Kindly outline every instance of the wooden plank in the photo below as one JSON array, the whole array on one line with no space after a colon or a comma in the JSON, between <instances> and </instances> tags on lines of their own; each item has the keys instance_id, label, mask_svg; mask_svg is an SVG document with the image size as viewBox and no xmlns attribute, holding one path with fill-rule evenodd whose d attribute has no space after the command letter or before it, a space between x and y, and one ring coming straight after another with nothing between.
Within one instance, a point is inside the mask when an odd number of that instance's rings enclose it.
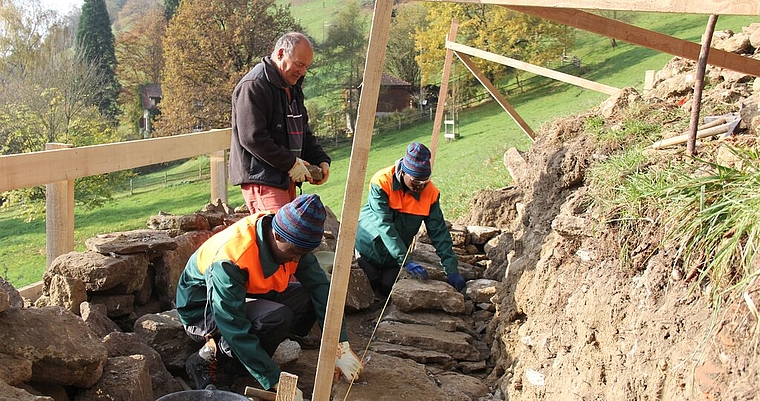
<instances>
[{"instance_id":1,"label":"wooden plank","mask_svg":"<svg viewBox=\"0 0 760 401\"><path fill-rule=\"evenodd\" d=\"M437 146L440 135L441 123L444 117L449 83L453 61L454 52L447 48L445 58L442 74L441 85L439 89L439 93L438 100L431 138L430 151L431 149L431 168L433 168L437 151ZM456 42L458 27L458 21L454 18L451 24L449 33L446 41Z\"/></svg>"},{"instance_id":2,"label":"wooden plank","mask_svg":"<svg viewBox=\"0 0 760 401\"><path fill-rule=\"evenodd\" d=\"M534 134L531 128L495 87L491 82L477 67L467 55L456 52L455 53L471 72L481 83L512 118L528 136L532 141L535 140Z\"/></svg>"},{"instance_id":3,"label":"wooden plank","mask_svg":"<svg viewBox=\"0 0 760 401\"><path fill-rule=\"evenodd\" d=\"M465 54L491 61L543 76L592 90L610 95L617 93L620 89L608 85L602 84L546 68L482 50L472 47L447 41L446 44L447 49L451 49L460 54Z\"/></svg>"},{"instance_id":4,"label":"wooden plank","mask_svg":"<svg viewBox=\"0 0 760 401\"><path fill-rule=\"evenodd\" d=\"M38 152L0 156L0 192L69 180L185 158L227 149L230 145L231 128L181 135L67 149L46 150Z\"/></svg>"},{"instance_id":5,"label":"wooden plank","mask_svg":"<svg viewBox=\"0 0 760 401\"><path fill-rule=\"evenodd\" d=\"M46 266L49 267L55 258L74 250L74 179L69 179L46 185ZM73 145L56 143L48 143L45 150L68 149Z\"/></svg>"},{"instance_id":6,"label":"wooden plank","mask_svg":"<svg viewBox=\"0 0 760 401\"><path fill-rule=\"evenodd\" d=\"M698 61L702 45L631 25L579 10L544 7L526 7L510 5L506 7L512 10L525 13L595 33L684 58ZM708 64L760 77L760 60L754 59L729 52L712 48L708 58ZM760 4L758 0L756 4Z\"/></svg>"},{"instance_id":7,"label":"wooden plank","mask_svg":"<svg viewBox=\"0 0 760 401\"><path fill-rule=\"evenodd\" d=\"M335 261L331 278L331 284L316 373L312 401L326 401L330 399L338 343L352 261L357 225L362 198L356 194L362 194L365 179L380 86L381 76L385 57L394 0L376 0L369 38L362 89L360 97L355 136L353 142L341 215L341 222L337 242Z\"/></svg>"},{"instance_id":8,"label":"wooden plank","mask_svg":"<svg viewBox=\"0 0 760 401\"><path fill-rule=\"evenodd\" d=\"M663 0L659 1L643 0L423 0L429 2L441 2L525 6L533 6L597 10L611 10L649 12L698 14L741 15L755 16L760 15L760 3L756 0Z\"/></svg>"}]
</instances>

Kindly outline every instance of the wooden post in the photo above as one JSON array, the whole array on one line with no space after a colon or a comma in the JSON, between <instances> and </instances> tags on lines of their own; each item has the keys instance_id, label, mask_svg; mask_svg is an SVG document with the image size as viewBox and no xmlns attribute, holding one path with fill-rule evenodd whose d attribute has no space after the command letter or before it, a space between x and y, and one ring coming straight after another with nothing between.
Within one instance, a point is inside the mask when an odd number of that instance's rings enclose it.
<instances>
[{"instance_id":1,"label":"wooden post","mask_svg":"<svg viewBox=\"0 0 760 401\"><path fill-rule=\"evenodd\" d=\"M221 150L211 153L210 158L211 202L215 202L217 199L221 199L224 203L228 203L227 180L227 175L226 152Z\"/></svg>"},{"instance_id":2,"label":"wooden post","mask_svg":"<svg viewBox=\"0 0 760 401\"><path fill-rule=\"evenodd\" d=\"M74 179L47 184L46 185L46 266L49 267L54 259L59 256L65 254L74 250ZM48 143L45 147L46 150L51 150L69 148L74 147L70 144L52 143Z\"/></svg>"},{"instance_id":3,"label":"wooden post","mask_svg":"<svg viewBox=\"0 0 760 401\"><path fill-rule=\"evenodd\" d=\"M295 397L297 390L297 386L298 376L285 372L281 372L277 389L277 395L275 401L293 401Z\"/></svg>"},{"instance_id":4,"label":"wooden post","mask_svg":"<svg viewBox=\"0 0 760 401\"><path fill-rule=\"evenodd\" d=\"M646 70L645 74L645 78L643 90L643 93L646 93L652 89L654 84L655 75L655 71L653 70Z\"/></svg>"},{"instance_id":5,"label":"wooden post","mask_svg":"<svg viewBox=\"0 0 760 401\"><path fill-rule=\"evenodd\" d=\"M355 133L349 165L341 215L341 222L338 235L334 268L331 277L331 283L312 398L313 401L326 401L330 399L338 344L345 303L358 220L362 197L355 194L362 194L365 179L379 92L381 76L385 57L394 0L376 0L369 40L363 80L363 88L361 92Z\"/></svg>"},{"instance_id":6,"label":"wooden post","mask_svg":"<svg viewBox=\"0 0 760 401\"><path fill-rule=\"evenodd\" d=\"M445 111L445 107L454 53L451 49L447 49L446 52L442 76L441 85L439 89L439 94L432 134L430 147L431 153L431 169L434 165L441 126L442 124ZM448 42L456 42L458 27L458 19L453 19L447 39Z\"/></svg>"},{"instance_id":7,"label":"wooden post","mask_svg":"<svg viewBox=\"0 0 760 401\"><path fill-rule=\"evenodd\" d=\"M687 155L694 156L696 152L695 148L696 144L696 138L700 112L703 87L707 61L714 29L717 21L717 15L714 14L710 16L703 38L702 45L697 66L694 94L692 104L692 112L691 116L689 137L687 143Z\"/></svg>"}]
</instances>

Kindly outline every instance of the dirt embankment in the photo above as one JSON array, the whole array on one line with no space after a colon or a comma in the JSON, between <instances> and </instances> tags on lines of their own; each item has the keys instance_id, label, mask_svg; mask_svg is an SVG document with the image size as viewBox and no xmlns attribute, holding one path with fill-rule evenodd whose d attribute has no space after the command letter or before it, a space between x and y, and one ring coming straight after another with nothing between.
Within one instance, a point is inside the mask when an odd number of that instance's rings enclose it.
<instances>
[{"instance_id":1,"label":"dirt embankment","mask_svg":"<svg viewBox=\"0 0 760 401\"><path fill-rule=\"evenodd\" d=\"M689 107L691 101L687 73L693 72L694 64L676 59L665 68L660 83L670 88L642 98L633 90L625 90L588 114L557 120L543 130L530 150L522 154L510 149L504 160L514 179L514 186L497 191L484 191L475 198L471 213L459 223L495 226L512 233L511 241L504 241L488 277L501 280L497 316L489 327L496 367L489 378L513 400L760 400L760 363L758 359L757 314L750 309L760 300L760 285L756 280L743 297L722 306L718 315L710 300L711 284L696 285L689 273L695 267L683 265L676 249L664 243L665 230L653 221L634 234L622 229L619 221L591 206L587 176L590 166L619 152L620 148L583 131L589 118L604 122L605 127L622 127L630 106L638 109L637 114L649 116L649 123L662 124L662 132L680 133L689 122L668 119L674 109ZM704 95L703 116L718 110L745 115L740 136L699 141L700 157L711 159L726 144L756 147L759 117L746 116L748 107L757 113L760 96L752 94L760 79L709 68L710 88ZM668 150L652 152L642 168L688 161L684 144Z\"/></svg>"}]
</instances>

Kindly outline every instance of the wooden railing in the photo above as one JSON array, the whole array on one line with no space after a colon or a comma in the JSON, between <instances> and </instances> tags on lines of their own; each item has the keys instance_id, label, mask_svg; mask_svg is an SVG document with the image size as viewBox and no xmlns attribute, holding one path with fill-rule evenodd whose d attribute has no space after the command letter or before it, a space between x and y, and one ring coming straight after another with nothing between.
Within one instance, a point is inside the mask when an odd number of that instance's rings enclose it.
<instances>
[{"instance_id":1,"label":"wooden railing","mask_svg":"<svg viewBox=\"0 0 760 401\"><path fill-rule=\"evenodd\" d=\"M0 156L0 192L42 185L46 185L46 252L48 266L58 256L74 250L74 179L177 160L210 153L211 201L218 199L227 202L227 184L226 151L230 148L230 128L174 136L74 148L64 144L48 144L46 151Z\"/></svg>"}]
</instances>

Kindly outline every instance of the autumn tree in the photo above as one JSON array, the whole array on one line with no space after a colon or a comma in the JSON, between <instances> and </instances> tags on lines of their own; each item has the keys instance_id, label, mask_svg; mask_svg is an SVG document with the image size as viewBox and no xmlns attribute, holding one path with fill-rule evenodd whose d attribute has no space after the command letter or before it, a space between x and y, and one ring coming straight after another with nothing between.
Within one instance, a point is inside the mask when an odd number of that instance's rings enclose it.
<instances>
[{"instance_id":1,"label":"autumn tree","mask_svg":"<svg viewBox=\"0 0 760 401\"><path fill-rule=\"evenodd\" d=\"M418 93L421 83L421 70L415 58L425 50L415 43L415 35L418 30L423 31L427 23L426 16L427 9L419 3L410 3L397 6L390 27L384 69L389 73L413 85L413 95Z\"/></svg>"},{"instance_id":2,"label":"autumn tree","mask_svg":"<svg viewBox=\"0 0 760 401\"><path fill-rule=\"evenodd\" d=\"M158 7L154 7L143 14L141 18L133 21L129 29L122 32L116 37L115 51L117 62L116 74L122 90L118 99L124 112L121 117L122 125L134 127L137 133L139 129L138 123L142 115L142 106L139 91L140 85L160 83L160 72L163 67L163 37L166 30L166 22L163 11Z\"/></svg>"},{"instance_id":3,"label":"autumn tree","mask_svg":"<svg viewBox=\"0 0 760 401\"><path fill-rule=\"evenodd\" d=\"M43 150L46 143L59 142L80 146L111 142L116 138L115 130L99 113L89 96L102 90L103 78L98 66L81 62L72 50L74 41L70 19L61 17L48 10L42 10L37 2L8 1L0 3L0 25L5 28L0 43L2 50L0 57L0 154L24 153ZM87 207L95 207L110 199L114 185L130 173L121 172L75 180L75 199L78 204ZM16 189L2 194L5 206L20 205L22 214L29 218L44 217L44 187Z\"/></svg>"},{"instance_id":4,"label":"autumn tree","mask_svg":"<svg viewBox=\"0 0 760 401\"><path fill-rule=\"evenodd\" d=\"M367 16L356 1L352 1L345 4L345 8L332 19L329 25L326 38L319 55L320 60L329 60L329 62L321 62L322 67L320 71L328 76L330 80L337 81L344 90L344 97L342 106L346 119L346 124L349 132L353 132L357 116L359 99L359 85L363 77L363 71L366 54L367 39L365 34L367 26Z\"/></svg>"},{"instance_id":5,"label":"autumn tree","mask_svg":"<svg viewBox=\"0 0 760 401\"><path fill-rule=\"evenodd\" d=\"M301 31L302 27L296 22L287 6L277 5L276 0L224 0L209 2L198 0L183 0L167 28L164 44L164 54L165 66L161 77L163 97L160 107L162 115L156 124L157 135L171 135L191 132L193 130L230 127L231 94L236 84L262 57L270 54L278 37L289 31Z\"/></svg>"},{"instance_id":6,"label":"autumn tree","mask_svg":"<svg viewBox=\"0 0 760 401\"><path fill-rule=\"evenodd\" d=\"M573 46L573 35L565 26L526 14L513 11L503 7L488 5L426 3L429 29L417 31L416 38L417 45L423 48L424 52L417 57L422 71L423 82L430 83L439 81L442 68L442 62L445 58L445 40L449 32L452 20L456 18L459 23L457 42L497 54L542 66L559 60L564 51ZM519 71L500 64L473 58L479 69L491 80L497 83L510 74L519 80Z\"/></svg>"},{"instance_id":7,"label":"autumn tree","mask_svg":"<svg viewBox=\"0 0 760 401\"><path fill-rule=\"evenodd\" d=\"M101 90L91 97L92 104L96 105L102 116L115 123L119 113L118 98L120 87L115 75L116 61L114 45L114 37L108 12L104 0L84 0L76 37L76 49L78 56L83 63L94 65L98 67L102 81Z\"/></svg>"},{"instance_id":8,"label":"autumn tree","mask_svg":"<svg viewBox=\"0 0 760 401\"><path fill-rule=\"evenodd\" d=\"M163 0L164 10L164 15L166 20L169 21L172 19L179 5L179 0Z\"/></svg>"}]
</instances>

